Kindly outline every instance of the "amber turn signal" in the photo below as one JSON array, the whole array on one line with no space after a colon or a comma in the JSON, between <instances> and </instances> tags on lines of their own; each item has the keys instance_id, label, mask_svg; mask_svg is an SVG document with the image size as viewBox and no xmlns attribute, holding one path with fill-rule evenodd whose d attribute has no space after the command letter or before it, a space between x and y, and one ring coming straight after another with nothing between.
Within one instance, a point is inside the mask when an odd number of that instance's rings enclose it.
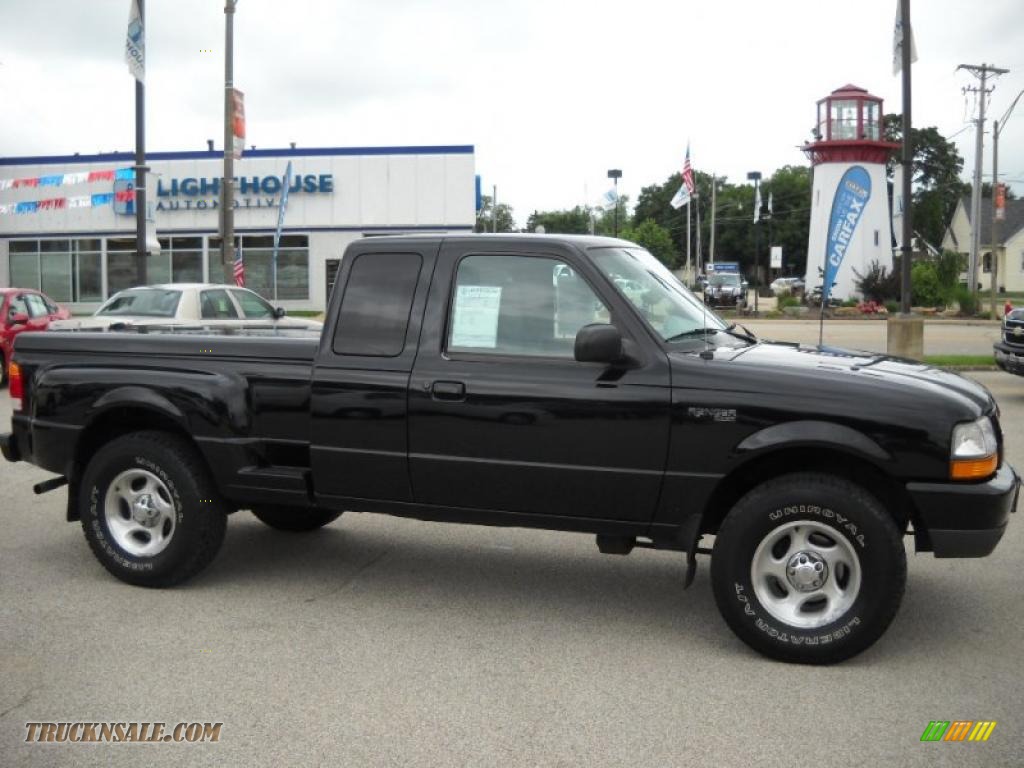
<instances>
[{"instance_id":1,"label":"amber turn signal","mask_svg":"<svg viewBox=\"0 0 1024 768\"><path fill-rule=\"evenodd\" d=\"M996 472L998 461L997 455L993 454L982 458L953 460L950 463L950 478L956 480L971 480L989 477Z\"/></svg>"}]
</instances>

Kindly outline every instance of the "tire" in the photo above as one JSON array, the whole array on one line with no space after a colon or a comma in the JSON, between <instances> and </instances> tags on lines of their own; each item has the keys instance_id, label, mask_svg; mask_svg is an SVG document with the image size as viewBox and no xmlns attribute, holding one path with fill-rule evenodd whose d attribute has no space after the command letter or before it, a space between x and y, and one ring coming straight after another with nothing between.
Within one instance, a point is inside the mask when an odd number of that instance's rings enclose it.
<instances>
[{"instance_id":1,"label":"tire","mask_svg":"<svg viewBox=\"0 0 1024 768\"><path fill-rule=\"evenodd\" d=\"M278 506L253 507L252 512L260 521L277 530L299 533L312 531L324 527L340 517L343 512L314 508Z\"/></svg>"},{"instance_id":2,"label":"tire","mask_svg":"<svg viewBox=\"0 0 1024 768\"><path fill-rule=\"evenodd\" d=\"M899 529L878 500L859 486L828 474L796 473L763 483L745 495L726 516L717 534L712 555L712 584L718 609L734 633L750 647L771 658L795 663L828 664L848 659L871 646L885 632L899 608L906 582L906 555Z\"/></svg>"},{"instance_id":3,"label":"tire","mask_svg":"<svg viewBox=\"0 0 1024 768\"><path fill-rule=\"evenodd\" d=\"M182 582L197 574L213 560L223 542L226 528L226 511L206 466L191 445L183 439L165 432L145 431L122 436L102 447L90 461L82 477L78 501L82 526L93 553L111 574L130 584L148 587L168 587Z\"/></svg>"}]
</instances>

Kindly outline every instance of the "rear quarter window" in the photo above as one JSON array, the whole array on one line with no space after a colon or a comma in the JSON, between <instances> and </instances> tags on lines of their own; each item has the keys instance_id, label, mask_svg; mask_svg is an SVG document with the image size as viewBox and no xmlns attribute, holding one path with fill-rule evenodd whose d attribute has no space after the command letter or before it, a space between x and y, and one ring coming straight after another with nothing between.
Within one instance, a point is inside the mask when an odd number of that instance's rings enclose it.
<instances>
[{"instance_id":1,"label":"rear quarter window","mask_svg":"<svg viewBox=\"0 0 1024 768\"><path fill-rule=\"evenodd\" d=\"M335 354L380 357L397 357L404 349L412 304L422 265L422 256L411 253L364 253L355 257L344 289L339 316L332 344Z\"/></svg>"}]
</instances>

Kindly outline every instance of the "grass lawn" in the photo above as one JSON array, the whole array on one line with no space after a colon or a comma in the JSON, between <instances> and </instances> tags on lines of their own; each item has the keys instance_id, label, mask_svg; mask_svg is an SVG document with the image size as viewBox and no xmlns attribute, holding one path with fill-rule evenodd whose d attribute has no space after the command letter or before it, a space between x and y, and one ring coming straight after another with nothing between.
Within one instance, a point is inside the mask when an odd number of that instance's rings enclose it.
<instances>
[{"instance_id":1,"label":"grass lawn","mask_svg":"<svg viewBox=\"0 0 1024 768\"><path fill-rule=\"evenodd\" d=\"M975 367L979 366L990 367L994 367L995 363L993 355L925 355L924 360L927 364L943 367Z\"/></svg>"}]
</instances>

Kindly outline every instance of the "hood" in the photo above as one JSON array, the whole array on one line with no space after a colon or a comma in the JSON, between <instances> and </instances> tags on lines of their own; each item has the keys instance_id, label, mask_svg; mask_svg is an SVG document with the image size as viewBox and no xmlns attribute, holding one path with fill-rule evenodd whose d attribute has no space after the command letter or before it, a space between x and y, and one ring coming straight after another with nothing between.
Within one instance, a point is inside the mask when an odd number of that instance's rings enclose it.
<instances>
[{"instance_id":1,"label":"hood","mask_svg":"<svg viewBox=\"0 0 1024 768\"><path fill-rule=\"evenodd\" d=\"M748 347L724 347L715 349L710 363L723 363L718 375L746 393L763 392L766 396L801 403L809 410L828 413L841 412L869 419L880 418L902 420L901 414L914 414L915 419L949 418L955 421L972 420L995 409L994 399L983 386L968 378L915 361L868 352L830 347L809 347L786 343L760 342ZM672 353L670 357L681 363L683 358L693 359L693 354Z\"/></svg>"}]
</instances>

